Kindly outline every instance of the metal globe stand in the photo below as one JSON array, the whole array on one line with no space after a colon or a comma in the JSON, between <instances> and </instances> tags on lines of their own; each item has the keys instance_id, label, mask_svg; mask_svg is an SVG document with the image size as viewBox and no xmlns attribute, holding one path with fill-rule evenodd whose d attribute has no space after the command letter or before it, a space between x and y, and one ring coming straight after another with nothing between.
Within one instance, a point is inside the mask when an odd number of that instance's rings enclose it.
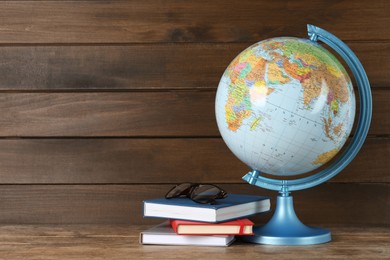
<instances>
[{"instance_id":1,"label":"metal globe stand","mask_svg":"<svg viewBox=\"0 0 390 260\"><path fill-rule=\"evenodd\" d=\"M312 25L308 25L308 34L311 41L320 41L326 44L338 53L345 61L351 70L357 83L360 102L360 112L355 133L350 143L344 152L327 168L311 176L290 180L278 180L265 177L259 171L255 170L243 176L244 180L253 185L267 189L278 191L279 193L277 200L275 213L269 222L263 226L253 228L255 236L247 236L243 238L244 241L255 243L277 245L305 245L325 243L331 241L331 234L329 230L315 227L310 227L303 224L295 214L293 203L293 199L289 192L310 188L320 184L332 178L345 168L354 158L361 148L368 133L372 115L372 99L370 85L365 71L359 60L350 48L342 41L332 34L318 27Z\"/></svg>"}]
</instances>

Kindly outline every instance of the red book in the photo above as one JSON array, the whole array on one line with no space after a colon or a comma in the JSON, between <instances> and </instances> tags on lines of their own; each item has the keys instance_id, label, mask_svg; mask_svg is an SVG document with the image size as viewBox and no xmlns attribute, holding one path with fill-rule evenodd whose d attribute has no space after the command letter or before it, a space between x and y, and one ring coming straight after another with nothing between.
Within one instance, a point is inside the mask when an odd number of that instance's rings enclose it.
<instances>
[{"instance_id":1,"label":"red book","mask_svg":"<svg viewBox=\"0 0 390 260\"><path fill-rule=\"evenodd\" d=\"M171 225L175 232L180 235L253 235L253 223L248 219L238 219L232 221L217 223L199 222L180 220L170 220Z\"/></svg>"}]
</instances>

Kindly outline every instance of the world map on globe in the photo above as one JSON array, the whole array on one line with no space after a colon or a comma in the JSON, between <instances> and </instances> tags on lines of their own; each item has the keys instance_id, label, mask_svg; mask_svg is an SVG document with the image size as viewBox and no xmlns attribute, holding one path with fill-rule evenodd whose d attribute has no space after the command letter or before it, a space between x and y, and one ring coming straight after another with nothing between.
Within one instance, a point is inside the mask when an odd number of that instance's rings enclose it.
<instances>
[{"instance_id":1,"label":"world map on globe","mask_svg":"<svg viewBox=\"0 0 390 260\"><path fill-rule=\"evenodd\" d=\"M329 161L339 152L349 136L353 125L355 114L355 97L351 81L346 71L336 57L320 45L309 40L290 37L280 37L259 42L251 46L238 55L230 64L223 74L218 87L215 106L218 127L225 142L231 151L242 161L253 169L269 174L282 176L302 174L315 169Z\"/></svg>"}]
</instances>

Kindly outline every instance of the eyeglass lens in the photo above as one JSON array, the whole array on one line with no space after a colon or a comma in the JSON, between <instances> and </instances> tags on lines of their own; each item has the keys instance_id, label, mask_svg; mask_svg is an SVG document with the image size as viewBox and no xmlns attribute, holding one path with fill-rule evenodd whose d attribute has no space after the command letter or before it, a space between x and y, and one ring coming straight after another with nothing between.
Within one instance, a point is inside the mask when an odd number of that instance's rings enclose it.
<instances>
[{"instance_id":1,"label":"eyeglass lens","mask_svg":"<svg viewBox=\"0 0 390 260\"><path fill-rule=\"evenodd\" d=\"M191 199L192 199L197 202L202 203L213 203L220 193L221 191L218 187L211 185L200 185L196 187L191 194Z\"/></svg>"},{"instance_id":2,"label":"eyeglass lens","mask_svg":"<svg viewBox=\"0 0 390 260\"><path fill-rule=\"evenodd\" d=\"M166 195L166 198L170 198L179 197L184 195L188 195L191 189L194 185L195 184L189 183L183 183L181 184L180 184L171 189Z\"/></svg>"}]
</instances>

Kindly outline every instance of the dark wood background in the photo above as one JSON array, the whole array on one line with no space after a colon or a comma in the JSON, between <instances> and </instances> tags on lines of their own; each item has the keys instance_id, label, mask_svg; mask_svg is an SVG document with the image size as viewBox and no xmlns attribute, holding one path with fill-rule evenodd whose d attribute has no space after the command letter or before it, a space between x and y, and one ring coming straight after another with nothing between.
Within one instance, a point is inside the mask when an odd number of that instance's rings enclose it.
<instances>
[{"instance_id":1,"label":"dark wood background","mask_svg":"<svg viewBox=\"0 0 390 260\"><path fill-rule=\"evenodd\" d=\"M0 1L0 196L0 223L155 223L161 220L142 218L141 200L161 196L175 183L188 181L217 183L230 192L277 195L244 183L241 178L249 169L232 155L221 139L217 129L214 114L214 98L219 79L229 62L243 49L253 43L270 37L285 36L306 37L306 24L310 23L326 29L345 41L356 53L365 67L372 85L374 114L369 136L360 154L342 173L327 183L305 191L295 192L296 209L303 220L309 223L390 225L390 84L390 1L361 0L357 1L230 1L226 0L206 1L144 1Z\"/></svg>"}]
</instances>

